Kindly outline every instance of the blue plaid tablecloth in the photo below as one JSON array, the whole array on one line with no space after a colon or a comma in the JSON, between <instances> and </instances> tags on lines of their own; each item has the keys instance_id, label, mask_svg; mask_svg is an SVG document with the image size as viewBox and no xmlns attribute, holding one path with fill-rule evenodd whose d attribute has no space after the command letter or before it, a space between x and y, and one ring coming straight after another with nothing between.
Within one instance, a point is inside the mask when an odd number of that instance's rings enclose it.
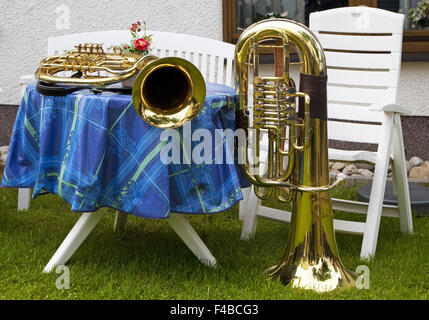
<instances>
[{"instance_id":1,"label":"blue plaid tablecloth","mask_svg":"<svg viewBox=\"0 0 429 320\"><path fill-rule=\"evenodd\" d=\"M162 130L150 126L137 116L130 95L104 94L96 95L86 91L80 91L62 97L42 96L35 89L35 85L31 84L27 88L19 108L11 139L7 161L2 180L2 187L25 188L34 188L33 199L45 192L57 194L69 203L73 211L90 212L106 206L141 217L152 218L168 218L171 212L197 214L206 214L224 211L242 199L240 184L245 185L234 164L163 164L160 159L160 151L167 142L159 140ZM238 101L232 88L208 82L206 101L200 114L191 123L193 131L201 128L208 129L214 138L216 129L235 129L235 107ZM223 147L225 154L228 150L224 141L220 146L213 145L213 149ZM183 136L182 129L177 129Z\"/></svg>"}]
</instances>

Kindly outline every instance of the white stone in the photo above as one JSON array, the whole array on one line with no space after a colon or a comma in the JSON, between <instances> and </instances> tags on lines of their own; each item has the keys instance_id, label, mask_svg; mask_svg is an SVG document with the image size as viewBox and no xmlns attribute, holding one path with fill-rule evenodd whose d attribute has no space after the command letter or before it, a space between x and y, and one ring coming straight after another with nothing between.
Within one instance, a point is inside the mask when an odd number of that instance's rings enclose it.
<instances>
[{"instance_id":1,"label":"white stone","mask_svg":"<svg viewBox=\"0 0 429 320\"><path fill-rule=\"evenodd\" d=\"M345 165L345 164L340 162L336 162L332 165L331 169L334 170L340 170L344 169Z\"/></svg>"},{"instance_id":2,"label":"white stone","mask_svg":"<svg viewBox=\"0 0 429 320\"><path fill-rule=\"evenodd\" d=\"M364 169L372 171L374 171L374 166L373 164L359 163L355 163L355 166L359 169Z\"/></svg>"},{"instance_id":3,"label":"white stone","mask_svg":"<svg viewBox=\"0 0 429 320\"><path fill-rule=\"evenodd\" d=\"M413 157L408 161L406 161L407 173L410 174L411 170L415 167L417 167L423 164L423 160L421 158L417 157Z\"/></svg>"},{"instance_id":4,"label":"white stone","mask_svg":"<svg viewBox=\"0 0 429 320\"><path fill-rule=\"evenodd\" d=\"M423 167L414 167L411 171L409 175L409 178L418 179L429 179L429 168Z\"/></svg>"},{"instance_id":5,"label":"white stone","mask_svg":"<svg viewBox=\"0 0 429 320\"><path fill-rule=\"evenodd\" d=\"M347 165L342 171L343 174L349 175L356 174L358 173L358 169L357 168L354 164L349 164L351 165Z\"/></svg>"},{"instance_id":6,"label":"white stone","mask_svg":"<svg viewBox=\"0 0 429 320\"><path fill-rule=\"evenodd\" d=\"M420 167L429 168L429 161L425 161Z\"/></svg>"},{"instance_id":7,"label":"white stone","mask_svg":"<svg viewBox=\"0 0 429 320\"><path fill-rule=\"evenodd\" d=\"M409 161L413 166L414 167L415 167L419 166L423 164L423 160L421 158L414 156L416 157L412 157Z\"/></svg>"},{"instance_id":8,"label":"white stone","mask_svg":"<svg viewBox=\"0 0 429 320\"><path fill-rule=\"evenodd\" d=\"M0 163L1 165L5 165L6 163L7 158L7 154L1 154L0 159Z\"/></svg>"},{"instance_id":9,"label":"white stone","mask_svg":"<svg viewBox=\"0 0 429 320\"><path fill-rule=\"evenodd\" d=\"M360 169L360 170L359 174L366 177L371 177L375 174L371 171L366 169Z\"/></svg>"}]
</instances>

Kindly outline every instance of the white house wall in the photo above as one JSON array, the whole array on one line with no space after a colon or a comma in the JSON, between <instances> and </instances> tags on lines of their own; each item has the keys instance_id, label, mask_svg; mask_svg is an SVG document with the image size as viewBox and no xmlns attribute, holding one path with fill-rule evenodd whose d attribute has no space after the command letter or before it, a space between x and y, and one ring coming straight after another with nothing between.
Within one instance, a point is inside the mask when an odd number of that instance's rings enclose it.
<instances>
[{"instance_id":1,"label":"white house wall","mask_svg":"<svg viewBox=\"0 0 429 320\"><path fill-rule=\"evenodd\" d=\"M18 81L21 75L34 73L39 63L46 55L48 37L75 33L108 30L118 30L127 29L130 25L138 20L146 21L148 29L153 30L185 33L214 39L222 41L222 0L102 0L98 1L76 0L65 0L61 1L47 0L0 0L0 87L3 91L0 95L0 104L19 104L20 87ZM69 13L69 28L60 30L67 27L67 9Z\"/></svg>"},{"instance_id":2,"label":"white house wall","mask_svg":"<svg viewBox=\"0 0 429 320\"><path fill-rule=\"evenodd\" d=\"M10 1L0 0L0 86L3 90L0 96L0 104L19 104L20 96L20 89L18 81L21 75L34 73L41 59L46 56L47 37L73 33L108 30L125 29L132 23L139 19L147 22L148 29L184 33L222 40L222 0L166 0L162 1L140 0L103 0L99 1L73 0L58 1L50 0L14 0ZM429 62L408 62L402 64L402 68L398 99L399 103L407 107L413 115L424 116L429 116ZM69 21L67 17L67 9L69 13Z\"/></svg>"}]
</instances>

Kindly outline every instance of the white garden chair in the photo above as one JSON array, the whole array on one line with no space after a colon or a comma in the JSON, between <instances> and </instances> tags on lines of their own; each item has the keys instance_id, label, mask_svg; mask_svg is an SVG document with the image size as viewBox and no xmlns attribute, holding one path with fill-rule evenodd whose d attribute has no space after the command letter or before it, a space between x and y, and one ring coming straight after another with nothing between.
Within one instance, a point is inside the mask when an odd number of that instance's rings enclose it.
<instances>
[{"instance_id":1,"label":"white garden chair","mask_svg":"<svg viewBox=\"0 0 429 320\"><path fill-rule=\"evenodd\" d=\"M310 14L310 28L321 42L327 59L328 71L328 139L362 143L379 144L376 153L364 150L352 151L329 148L329 159L345 162L367 162L375 165L375 169L369 203L358 202L332 198L333 208L337 210L367 214L366 222L356 222L340 220L334 220L334 226L337 231L355 234L363 234L363 241L360 255L363 260L375 255L381 215L399 217L401 232L413 233L412 216L400 115L406 114L407 110L395 104L400 73L404 15L374 8L362 7L345 7ZM251 192L247 202L240 206L244 217L243 240L255 235L257 216L289 222L291 213L262 206L260 200ZM383 205L384 194L389 163L391 163L393 183L397 194L398 206Z\"/></svg>"},{"instance_id":2,"label":"white garden chair","mask_svg":"<svg viewBox=\"0 0 429 320\"><path fill-rule=\"evenodd\" d=\"M152 35L152 53L158 57L175 56L184 58L192 62L198 67L206 81L232 86L233 82L233 63L235 46L224 42L196 36L175 33L152 31L147 31L147 35ZM81 43L102 43L104 48L109 48L124 43L128 43L130 39L130 34L128 30L107 31L75 34L48 38L47 56L63 53L74 48L74 45ZM79 247L104 215L103 211L84 213L73 228L44 269L44 272L51 272L55 266L65 264ZM182 215L171 213L168 223L200 261L209 266L216 266L216 260L195 231ZM31 189L19 189L18 210L26 210L30 207ZM128 214L117 212L114 226L115 230L124 228ZM34 81L34 76L22 76L21 81L24 91L27 84Z\"/></svg>"}]
</instances>

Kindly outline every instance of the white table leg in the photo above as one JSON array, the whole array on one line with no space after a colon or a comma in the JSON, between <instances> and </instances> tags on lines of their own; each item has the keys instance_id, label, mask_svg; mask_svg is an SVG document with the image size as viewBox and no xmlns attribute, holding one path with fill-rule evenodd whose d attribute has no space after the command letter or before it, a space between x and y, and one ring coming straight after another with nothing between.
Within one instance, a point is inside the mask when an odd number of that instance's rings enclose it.
<instances>
[{"instance_id":1,"label":"white table leg","mask_svg":"<svg viewBox=\"0 0 429 320\"><path fill-rule=\"evenodd\" d=\"M18 211L25 211L29 209L32 195L32 189L30 188L19 188L18 191Z\"/></svg>"},{"instance_id":2,"label":"white table leg","mask_svg":"<svg viewBox=\"0 0 429 320\"><path fill-rule=\"evenodd\" d=\"M216 267L217 262L215 258L211 253L204 243L183 215L171 213L168 222L173 229L187 246L202 263L210 267Z\"/></svg>"},{"instance_id":3,"label":"white table leg","mask_svg":"<svg viewBox=\"0 0 429 320\"><path fill-rule=\"evenodd\" d=\"M239 206L239 220L244 221L246 214L247 210L247 206L249 199L250 193L252 190L251 186L246 188L243 188L241 189L243 197L243 200L240 201Z\"/></svg>"},{"instance_id":4,"label":"white table leg","mask_svg":"<svg viewBox=\"0 0 429 320\"><path fill-rule=\"evenodd\" d=\"M66 263L80 246L97 224L104 215L104 211L97 211L99 212L84 213L72 229L43 270L44 273L48 273L52 271L55 266L62 265ZM167 221L169 224L182 240L200 261L204 264L211 267L215 267L217 263L216 259L214 257L201 239L183 215L176 214L172 213Z\"/></svg>"},{"instance_id":5,"label":"white table leg","mask_svg":"<svg viewBox=\"0 0 429 320\"><path fill-rule=\"evenodd\" d=\"M249 240L255 237L256 230L258 219L258 211L261 207L261 199L258 198L254 192L254 189L252 188L248 198L247 203L246 212L244 216L244 221L241 236L241 240Z\"/></svg>"},{"instance_id":6,"label":"white table leg","mask_svg":"<svg viewBox=\"0 0 429 320\"><path fill-rule=\"evenodd\" d=\"M71 257L80 246L97 224L104 215L106 213L103 211L96 211L98 212L86 213L82 214L82 215L78 221L64 240L51 259L45 267L43 271L44 273L48 273L52 271L54 267L60 265L64 265Z\"/></svg>"},{"instance_id":7,"label":"white table leg","mask_svg":"<svg viewBox=\"0 0 429 320\"><path fill-rule=\"evenodd\" d=\"M123 231L125 230L126 222L127 222L128 214L120 211L116 211L114 226L114 232Z\"/></svg>"}]
</instances>

